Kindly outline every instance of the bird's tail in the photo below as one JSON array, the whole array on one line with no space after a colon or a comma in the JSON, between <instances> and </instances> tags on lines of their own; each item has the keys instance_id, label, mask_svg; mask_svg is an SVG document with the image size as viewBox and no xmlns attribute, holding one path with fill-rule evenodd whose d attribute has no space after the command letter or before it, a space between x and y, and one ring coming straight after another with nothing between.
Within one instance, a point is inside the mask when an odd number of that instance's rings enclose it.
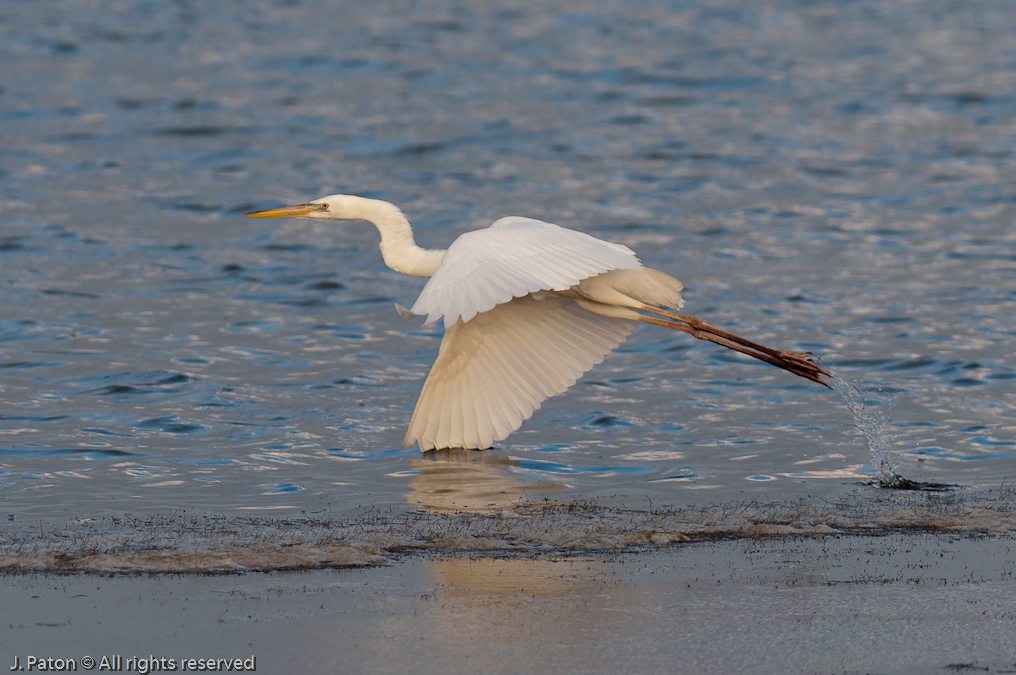
<instances>
[{"instance_id":1,"label":"bird's tail","mask_svg":"<svg viewBox=\"0 0 1016 675\"><path fill-rule=\"evenodd\" d=\"M641 321L681 331L700 339L707 340L765 362L807 379L831 388L821 377L833 378L832 373L814 362L810 354L776 350L733 334L711 325L698 318L684 315L654 306L647 305L641 308L658 316L642 316Z\"/></svg>"}]
</instances>

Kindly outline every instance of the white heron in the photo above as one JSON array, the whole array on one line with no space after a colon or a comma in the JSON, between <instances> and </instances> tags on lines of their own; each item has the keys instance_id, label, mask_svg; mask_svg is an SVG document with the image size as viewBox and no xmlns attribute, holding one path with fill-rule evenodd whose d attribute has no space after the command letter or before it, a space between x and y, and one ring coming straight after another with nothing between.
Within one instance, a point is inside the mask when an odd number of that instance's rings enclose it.
<instances>
[{"instance_id":1,"label":"white heron","mask_svg":"<svg viewBox=\"0 0 1016 675\"><path fill-rule=\"evenodd\" d=\"M427 250L416 245L409 222L397 206L384 201L349 195L332 195L303 204L243 214L261 218L286 217L367 221L379 229L382 259L392 270L429 279L410 311L397 306L401 314L427 316L426 325L443 319L445 332L437 358L423 386L402 447L416 442L421 450L450 448L485 449L517 429L548 398L563 392L628 337L636 321L674 329L746 354L818 383L832 375L803 354L771 349L666 308L682 308L682 283L674 277L643 266L630 248L538 220L515 216L499 219L487 228L464 233L446 250Z\"/></svg>"}]
</instances>

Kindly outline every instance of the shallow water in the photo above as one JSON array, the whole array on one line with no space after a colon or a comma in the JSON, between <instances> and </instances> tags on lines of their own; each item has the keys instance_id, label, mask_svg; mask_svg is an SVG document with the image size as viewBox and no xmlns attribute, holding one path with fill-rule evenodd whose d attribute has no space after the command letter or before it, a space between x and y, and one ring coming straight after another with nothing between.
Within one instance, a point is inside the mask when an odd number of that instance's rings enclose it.
<instances>
[{"instance_id":1,"label":"shallow water","mask_svg":"<svg viewBox=\"0 0 1016 675\"><path fill-rule=\"evenodd\" d=\"M646 673L889 673L904 675L943 672L1010 673L1016 654L1011 638L1015 611L1010 539L894 535L889 537L807 538L769 542L715 542L633 557L602 555L560 558L432 556L374 569L236 576L225 579L178 575L104 578L82 575L57 578L35 575L7 578L0 588L3 604L18 607L17 617L0 627L9 646L6 666L17 656L79 658L120 654L125 665L128 658L188 658L256 658L257 672L330 672L338 664L347 673L443 673L473 670L486 673L633 672Z\"/></svg>"},{"instance_id":2,"label":"shallow water","mask_svg":"<svg viewBox=\"0 0 1016 675\"><path fill-rule=\"evenodd\" d=\"M645 263L683 279L688 313L775 347L809 350L858 391L893 440L887 456L903 477L980 491L1011 480L1016 454L1014 333L1016 323L1016 236L1013 200L1016 50L1009 3L760 2L592 3L579 12L566 3L387 2L340 6L312 1L183 4L65 1L0 10L0 298L0 507L14 525L125 513L352 514L371 508L471 508L545 498L635 506L715 504L752 497L824 500L866 491L878 468L862 424L837 394L707 344L647 326L566 394L549 401L524 427L483 457L397 449L441 334L395 314L393 303L411 304L422 284L383 267L370 226L242 219L241 213L344 191L387 199L404 208L424 246L444 246L456 235L510 213L541 218L631 246Z\"/></svg>"}]
</instances>

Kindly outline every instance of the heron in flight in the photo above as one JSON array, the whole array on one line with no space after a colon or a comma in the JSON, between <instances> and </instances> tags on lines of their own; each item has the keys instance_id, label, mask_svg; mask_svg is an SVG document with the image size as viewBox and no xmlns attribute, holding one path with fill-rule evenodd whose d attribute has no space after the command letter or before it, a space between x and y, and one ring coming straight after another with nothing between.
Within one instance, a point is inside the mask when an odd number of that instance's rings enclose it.
<instances>
[{"instance_id":1,"label":"heron in flight","mask_svg":"<svg viewBox=\"0 0 1016 675\"><path fill-rule=\"evenodd\" d=\"M517 429L548 398L563 392L627 338L637 321L669 328L727 347L828 387L821 378L833 376L804 354L772 349L724 331L697 318L674 312L683 306L681 281L664 273L643 266L630 248L539 220L514 216L501 218L486 228L462 234L445 250L427 250L416 245L409 222L397 206L384 201L348 195L332 195L303 204L243 214L261 218L285 217L367 221L379 229L382 259L389 268L408 275L430 278L410 310L397 306L404 315L426 315L426 325L443 320L445 332L437 358L423 386L402 447L417 443L422 450L450 448L485 449Z\"/></svg>"}]
</instances>

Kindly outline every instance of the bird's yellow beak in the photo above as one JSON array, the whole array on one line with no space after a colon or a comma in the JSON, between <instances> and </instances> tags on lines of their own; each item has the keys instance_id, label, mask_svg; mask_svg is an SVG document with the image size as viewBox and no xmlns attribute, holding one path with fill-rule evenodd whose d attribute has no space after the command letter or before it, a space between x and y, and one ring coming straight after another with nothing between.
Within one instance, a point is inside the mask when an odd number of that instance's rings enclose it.
<instances>
[{"instance_id":1,"label":"bird's yellow beak","mask_svg":"<svg viewBox=\"0 0 1016 675\"><path fill-rule=\"evenodd\" d=\"M325 204L315 203L302 204L265 210L247 213L242 215L249 217L264 218L299 217L306 217L315 212L324 211L328 208Z\"/></svg>"}]
</instances>

